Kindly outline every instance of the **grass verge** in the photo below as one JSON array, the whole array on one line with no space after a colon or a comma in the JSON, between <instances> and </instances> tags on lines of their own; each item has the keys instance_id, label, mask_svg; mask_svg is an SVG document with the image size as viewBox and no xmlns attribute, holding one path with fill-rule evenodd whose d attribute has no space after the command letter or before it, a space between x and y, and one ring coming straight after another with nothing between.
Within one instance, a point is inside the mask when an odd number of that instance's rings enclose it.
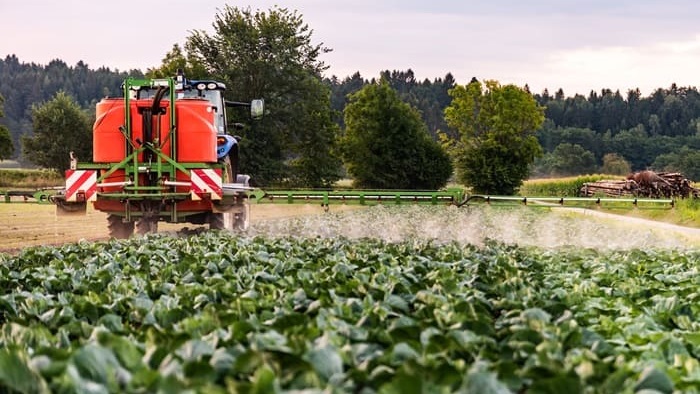
<instances>
[{"instance_id":1,"label":"grass verge","mask_svg":"<svg viewBox=\"0 0 700 394\"><path fill-rule=\"evenodd\" d=\"M696 199L677 199L674 203L674 209L610 209L605 211L613 213L659 221L667 223L700 228L700 200ZM523 196L545 196L568 197L577 196L580 189L585 182L593 182L604 179L621 179L622 177L613 175L597 174L574 177L527 180L520 189L519 194Z\"/></svg>"}]
</instances>

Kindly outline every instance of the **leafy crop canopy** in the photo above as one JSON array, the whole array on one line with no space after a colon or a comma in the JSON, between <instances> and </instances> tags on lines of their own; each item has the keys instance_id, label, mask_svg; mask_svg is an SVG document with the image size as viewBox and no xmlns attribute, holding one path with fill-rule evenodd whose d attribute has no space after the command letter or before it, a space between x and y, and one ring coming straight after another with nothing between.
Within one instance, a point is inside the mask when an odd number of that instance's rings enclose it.
<instances>
[{"instance_id":1,"label":"leafy crop canopy","mask_svg":"<svg viewBox=\"0 0 700 394\"><path fill-rule=\"evenodd\" d=\"M7 392L171 392L189 390L200 392L266 392L331 388L340 392L627 392L694 392L700 384L698 306L689 300L697 299L697 252L642 250L600 252L587 249L545 250L490 242L480 247L454 243L408 241L391 243L370 239L320 238L302 239L238 238L215 232L189 238L154 236L139 239L27 249L17 256L0 255L0 344L0 387Z\"/></svg>"}]
</instances>

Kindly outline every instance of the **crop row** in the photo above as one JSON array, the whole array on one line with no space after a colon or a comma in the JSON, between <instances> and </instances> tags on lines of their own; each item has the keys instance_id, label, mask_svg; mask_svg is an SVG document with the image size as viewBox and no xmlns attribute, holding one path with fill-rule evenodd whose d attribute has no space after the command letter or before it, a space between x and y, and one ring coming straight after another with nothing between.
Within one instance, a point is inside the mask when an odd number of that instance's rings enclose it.
<instances>
[{"instance_id":1,"label":"crop row","mask_svg":"<svg viewBox=\"0 0 700 394\"><path fill-rule=\"evenodd\" d=\"M480 247L419 241L391 243L376 240L331 238L296 239L240 238L214 232L186 238L153 236L137 239L28 249L16 256L0 255L0 387L20 392L241 392L245 393L302 390L309 392L415 393L432 392L526 393L631 392L645 390L694 392L700 384L700 342L698 253L666 250L597 251L586 249L547 250L491 243Z\"/></svg>"}]
</instances>

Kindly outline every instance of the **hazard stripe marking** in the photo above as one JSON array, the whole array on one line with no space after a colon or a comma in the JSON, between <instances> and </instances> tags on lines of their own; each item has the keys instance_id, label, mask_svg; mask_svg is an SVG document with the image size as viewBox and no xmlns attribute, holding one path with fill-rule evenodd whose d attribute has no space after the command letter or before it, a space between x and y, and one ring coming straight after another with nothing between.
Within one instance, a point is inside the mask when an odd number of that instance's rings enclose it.
<instances>
[{"instance_id":1,"label":"hazard stripe marking","mask_svg":"<svg viewBox=\"0 0 700 394\"><path fill-rule=\"evenodd\" d=\"M191 188L193 200L201 200L205 194L209 193L212 200L218 200L222 199L223 190L222 189L222 179L220 170L210 169L195 169L191 171Z\"/></svg>"},{"instance_id":2,"label":"hazard stripe marking","mask_svg":"<svg viewBox=\"0 0 700 394\"><path fill-rule=\"evenodd\" d=\"M97 178L96 170L66 170L66 190L65 195L66 201L77 201L77 194L81 191L85 193L86 200L91 201L96 200Z\"/></svg>"}]
</instances>

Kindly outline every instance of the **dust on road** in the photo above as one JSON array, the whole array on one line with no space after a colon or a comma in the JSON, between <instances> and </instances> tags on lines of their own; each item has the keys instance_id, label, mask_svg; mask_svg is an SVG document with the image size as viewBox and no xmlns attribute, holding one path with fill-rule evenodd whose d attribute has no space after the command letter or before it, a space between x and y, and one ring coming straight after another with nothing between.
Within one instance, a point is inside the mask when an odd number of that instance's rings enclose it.
<instances>
[{"instance_id":1,"label":"dust on road","mask_svg":"<svg viewBox=\"0 0 700 394\"><path fill-rule=\"evenodd\" d=\"M48 204L22 203L11 203L9 204L0 204L0 252L15 251L31 246L46 245L57 245L84 240L105 240L110 238L107 228L107 214L93 210L89 204L85 215L69 216L55 216L55 206ZM324 209L317 205L253 205L251 207L251 224L264 220L289 218L301 215L319 215L324 213ZM185 228L202 227L186 223L178 224L160 222L158 227L161 232L176 232ZM332 212L358 208L337 206L330 208Z\"/></svg>"},{"instance_id":2,"label":"dust on road","mask_svg":"<svg viewBox=\"0 0 700 394\"><path fill-rule=\"evenodd\" d=\"M389 241L417 239L480 244L489 239L507 243L545 247L575 246L608 249L652 248L694 248L700 246L700 229L679 226L631 217L609 214L592 210L559 208L546 212L524 208L497 211L488 207L457 207L383 206L359 209L355 206L332 206L329 213L317 205L253 205L251 207L251 228L245 235L318 237L379 238ZM56 217L53 205L21 204L0 204L0 251L16 251L27 247L41 245L56 245L83 240L104 240L109 238L106 215L89 207L85 216ZM176 232L194 225L159 223L159 232Z\"/></svg>"}]
</instances>

